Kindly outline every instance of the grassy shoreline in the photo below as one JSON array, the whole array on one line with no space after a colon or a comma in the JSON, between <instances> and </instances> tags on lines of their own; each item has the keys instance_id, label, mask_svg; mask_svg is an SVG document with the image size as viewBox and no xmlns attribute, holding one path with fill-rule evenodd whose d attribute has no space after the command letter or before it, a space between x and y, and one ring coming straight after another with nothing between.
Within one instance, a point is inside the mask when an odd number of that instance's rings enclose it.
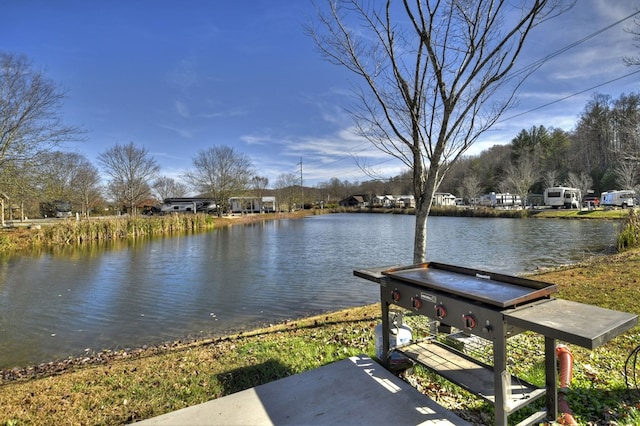
<instances>
[{"instance_id":1,"label":"grassy shoreline","mask_svg":"<svg viewBox=\"0 0 640 426\"><path fill-rule=\"evenodd\" d=\"M311 215L323 214L323 211L310 210L290 213L256 214L246 215L233 215L220 217L203 214L189 214L154 216L115 216L77 220L73 218L67 219L57 219L43 222L37 221L28 221L0 229L0 254L19 254L33 250L62 247L83 246L108 242L125 241L129 239L190 234L204 232L223 227L275 220L300 218Z\"/></svg>"},{"instance_id":2,"label":"grassy shoreline","mask_svg":"<svg viewBox=\"0 0 640 426\"><path fill-rule=\"evenodd\" d=\"M203 402L362 353L375 357L374 328L380 317L380 305L368 305L285 322L277 325L213 339L178 342L128 351L105 351L86 357L53 362L27 368L0 372L0 425L96 424L117 425L130 423ZM625 425L640 424L640 394L635 383L629 390L623 374L628 357L640 343L640 325L593 351L571 346L575 358L574 375L568 400L581 424L604 425ZM538 274L534 278L559 285L559 297L640 315L640 302L637 291L640 280L640 248L612 255ZM421 391L467 420L477 424L492 424L491 410L487 405L427 372L418 369L405 380ZM523 336L522 347L515 356L524 378L535 382L540 355L539 342L533 337ZM230 218L228 225L242 222Z\"/></svg>"}]
</instances>

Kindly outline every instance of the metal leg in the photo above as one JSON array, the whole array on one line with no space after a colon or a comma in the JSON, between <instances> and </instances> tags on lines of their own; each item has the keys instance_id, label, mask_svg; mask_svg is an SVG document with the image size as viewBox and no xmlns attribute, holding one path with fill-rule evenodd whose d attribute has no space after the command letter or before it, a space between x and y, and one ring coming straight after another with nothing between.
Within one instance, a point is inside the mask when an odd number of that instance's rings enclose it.
<instances>
[{"instance_id":1,"label":"metal leg","mask_svg":"<svg viewBox=\"0 0 640 426\"><path fill-rule=\"evenodd\" d=\"M557 387L557 365L555 351L556 340L553 338L545 336L545 364L546 386L546 401L548 420L553 421L557 420L558 412Z\"/></svg>"},{"instance_id":2,"label":"metal leg","mask_svg":"<svg viewBox=\"0 0 640 426\"><path fill-rule=\"evenodd\" d=\"M500 330L495 330L500 332L503 337L501 338L496 338L493 343L494 369L495 403L494 409L495 411L495 425L500 426L506 426L507 424L508 413L506 407L509 401L510 395L507 394L507 390L503 378L503 374L508 374L506 366L507 355L506 346L507 340L504 329L504 325L503 323ZM510 376L509 374L507 383L510 385Z\"/></svg>"},{"instance_id":3,"label":"metal leg","mask_svg":"<svg viewBox=\"0 0 640 426\"><path fill-rule=\"evenodd\" d=\"M380 288L381 295L382 317L382 360L381 360L384 367L388 369L390 368L390 363L389 352L390 346L389 335L390 331L389 310L389 305L385 301L386 287L382 286Z\"/></svg>"}]
</instances>

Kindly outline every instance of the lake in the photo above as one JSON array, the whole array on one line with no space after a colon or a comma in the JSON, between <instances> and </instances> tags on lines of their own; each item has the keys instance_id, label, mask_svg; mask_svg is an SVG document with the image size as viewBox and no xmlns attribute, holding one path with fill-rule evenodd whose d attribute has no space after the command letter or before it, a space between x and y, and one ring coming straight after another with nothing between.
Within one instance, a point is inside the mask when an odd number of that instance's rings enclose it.
<instances>
[{"instance_id":1,"label":"lake","mask_svg":"<svg viewBox=\"0 0 640 426\"><path fill-rule=\"evenodd\" d=\"M28 365L108 349L125 349L181 339L212 337L271 323L378 301L379 286L353 276L353 269L390 265L411 265L415 216L408 215L356 214L330 214L299 219L268 221L219 229L201 234L115 244L108 246L53 251L30 256L10 256L0 259L0 369ZM502 273L517 274L579 261L604 252L616 244L617 223L600 221L432 217L428 221L428 260Z\"/></svg>"}]
</instances>

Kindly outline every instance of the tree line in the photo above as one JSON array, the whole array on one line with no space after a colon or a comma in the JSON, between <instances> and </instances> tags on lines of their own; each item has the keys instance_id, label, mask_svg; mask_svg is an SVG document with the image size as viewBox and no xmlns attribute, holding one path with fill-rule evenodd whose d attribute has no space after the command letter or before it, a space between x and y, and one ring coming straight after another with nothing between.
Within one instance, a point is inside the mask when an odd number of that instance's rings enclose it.
<instances>
[{"instance_id":1,"label":"tree line","mask_svg":"<svg viewBox=\"0 0 640 426\"><path fill-rule=\"evenodd\" d=\"M607 190L624 189L639 189L640 155L640 93L622 94L617 98L598 93L591 97L578 118L574 130L568 131L540 125L521 130L507 145L497 145L475 156L465 157L455 164L441 186L441 190L456 193L465 198L473 198L488 192L509 192L521 196L523 201L528 194L541 194L546 187L565 186L579 188L584 195L592 192L596 196Z\"/></svg>"},{"instance_id":2,"label":"tree line","mask_svg":"<svg viewBox=\"0 0 640 426\"><path fill-rule=\"evenodd\" d=\"M437 190L441 192L449 192L466 200L478 198L482 194L493 192L509 193L521 196L523 200L530 194L543 194L545 187L566 186L578 188L585 194L592 193L598 197L604 191L619 189L633 189L640 193L640 93L621 94L617 99L608 94L596 93L589 100L577 119L574 130L567 131L550 126L536 125L520 131L509 143L496 145L476 155L463 156L453 164ZM358 183L328 181L327 186L337 193L336 188L348 188L349 194L411 194L411 174L407 172L387 180L374 180Z\"/></svg>"}]
</instances>

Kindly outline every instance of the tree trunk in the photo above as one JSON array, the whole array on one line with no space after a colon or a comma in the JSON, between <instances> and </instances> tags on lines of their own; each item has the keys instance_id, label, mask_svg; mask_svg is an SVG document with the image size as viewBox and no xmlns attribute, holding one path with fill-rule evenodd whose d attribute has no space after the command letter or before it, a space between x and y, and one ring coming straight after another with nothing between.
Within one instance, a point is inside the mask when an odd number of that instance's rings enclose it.
<instances>
[{"instance_id":1,"label":"tree trunk","mask_svg":"<svg viewBox=\"0 0 640 426\"><path fill-rule=\"evenodd\" d=\"M416 208L415 215L416 217L415 224L414 252L413 263L416 264L422 263L426 261L427 224L429 209L428 203L422 201L422 196L416 196Z\"/></svg>"}]
</instances>

